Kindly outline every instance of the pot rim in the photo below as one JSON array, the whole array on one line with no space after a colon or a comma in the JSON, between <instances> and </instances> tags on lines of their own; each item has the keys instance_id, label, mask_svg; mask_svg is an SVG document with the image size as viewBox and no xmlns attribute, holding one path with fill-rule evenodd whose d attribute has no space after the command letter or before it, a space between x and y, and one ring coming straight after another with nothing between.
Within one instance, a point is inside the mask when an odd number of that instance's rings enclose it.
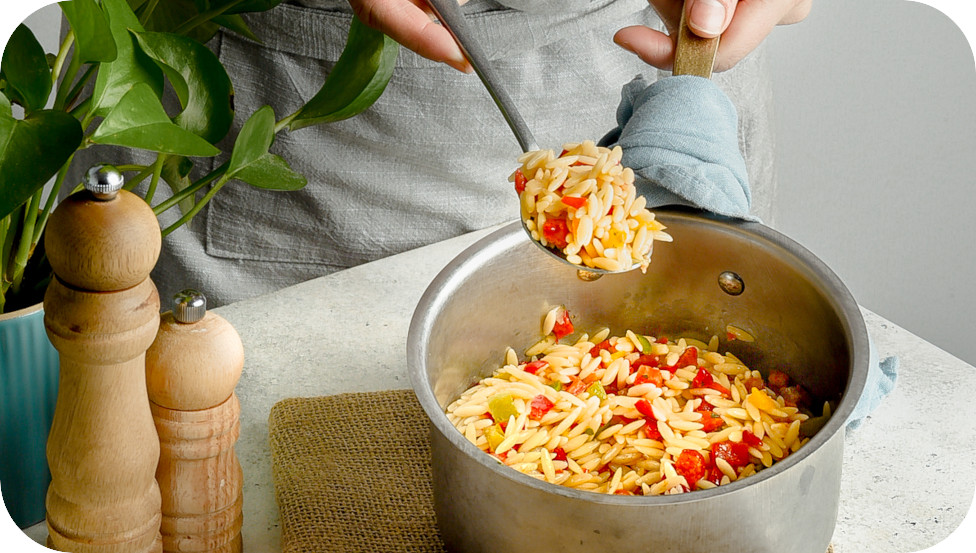
<instances>
[{"instance_id":1,"label":"pot rim","mask_svg":"<svg viewBox=\"0 0 976 553\"><path fill-rule=\"evenodd\" d=\"M29 315L34 313L43 309L43 302L39 302L35 304L13 311L4 313L0 313L0 322L7 320Z\"/></svg>"},{"instance_id":2,"label":"pot rim","mask_svg":"<svg viewBox=\"0 0 976 553\"><path fill-rule=\"evenodd\" d=\"M577 500L601 504L631 506L684 504L732 493L769 480L800 463L843 430L863 392L867 379L870 352L867 331L860 309L849 290L832 270L811 252L785 235L761 223L732 219L692 209L670 207L655 209L656 214L666 226L668 219L702 220L738 234L749 234L777 247L800 261L799 266L809 269L808 276L827 293L826 297L838 314L851 352L851 369L840 402L825 425L797 452L747 478L711 489L672 495L644 496L627 496L600 494L544 482L503 465L472 444L450 423L435 397L425 369L428 343L434 316L446 299L446 292L460 285L484 262L493 257L484 252L501 252L528 238L522 230L518 220L508 224L482 238L464 250L444 267L431 282L418 303L409 327L407 339L408 373L415 393L431 424L431 431L438 431L455 447L485 468L501 476L538 490Z\"/></svg>"}]
</instances>

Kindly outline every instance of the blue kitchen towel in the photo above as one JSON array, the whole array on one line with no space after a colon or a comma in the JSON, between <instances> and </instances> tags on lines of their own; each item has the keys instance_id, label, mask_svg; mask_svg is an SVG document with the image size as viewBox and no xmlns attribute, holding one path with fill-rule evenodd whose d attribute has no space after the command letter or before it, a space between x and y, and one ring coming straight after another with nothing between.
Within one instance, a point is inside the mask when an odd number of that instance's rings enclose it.
<instances>
[{"instance_id":1,"label":"blue kitchen towel","mask_svg":"<svg viewBox=\"0 0 976 553\"><path fill-rule=\"evenodd\" d=\"M869 340L869 369L863 393L846 423L847 430L854 430L861 426L865 419L890 393L894 388L897 379L898 359L894 355L879 362L878 356L873 342Z\"/></svg>"},{"instance_id":2,"label":"blue kitchen towel","mask_svg":"<svg viewBox=\"0 0 976 553\"><path fill-rule=\"evenodd\" d=\"M759 220L750 213L751 197L745 162L739 148L736 109L727 96L712 80L694 76L671 76L649 84L641 75L623 87L616 115L618 126L600 140L602 146L621 145L623 152L622 163L634 170L638 193L646 197L648 206L683 205L696 207L720 215L754 221ZM856 429L893 389L897 375L898 361L895 356L879 361L873 343L869 342L869 371L864 391L846 424L848 430Z\"/></svg>"},{"instance_id":3,"label":"blue kitchen towel","mask_svg":"<svg viewBox=\"0 0 976 553\"><path fill-rule=\"evenodd\" d=\"M646 198L648 207L671 205L685 205L697 207L721 215L755 221L756 217L750 214L751 197L746 166L738 144L736 109L727 95L711 80L695 76L671 76L649 84L641 75L623 87L621 101L616 114L618 126L599 141L604 146L620 145L623 151L622 163L634 170L637 191Z\"/></svg>"}]
</instances>

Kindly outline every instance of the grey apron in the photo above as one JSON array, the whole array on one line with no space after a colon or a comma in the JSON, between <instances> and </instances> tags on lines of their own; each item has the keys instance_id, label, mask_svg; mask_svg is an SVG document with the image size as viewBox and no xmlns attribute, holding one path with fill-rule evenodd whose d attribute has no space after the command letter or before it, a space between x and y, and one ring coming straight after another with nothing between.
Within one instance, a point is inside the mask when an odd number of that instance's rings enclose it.
<instances>
[{"instance_id":1,"label":"grey apron","mask_svg":"<svg viewBox=\"0 0 976 553\"><path fill-rule=\"evenodd\" d=\"M378 103L362 114L346 121L279 134L272 148L308 179L308 187L296 192L265 191L232 180L195 220L164 239L164 250L153 276L164 299L185 286L201 289L215 305L221 305L516 218L518 199L507 179L521 150L476 75L465 75L401 48L393 78ZM471 0L464 9L541 146L556 149L566 142L598 139L615 125L614 115L622 86L642 71L653 81L658 72L611 42L614 31L629 24L661 25L645 0L569 0L571 10L519 12L489 0ZM264 46L229 33L217 36L213 45L234 83L237 118L230 136L235 136L245 118L263 105L271 105L279 119L291 113L318 90L342 50L352 15L348 4L335 0L305 0L304 5L283 4L267 13L247 17ZM772 166L767 117L768 93L762 74L761 56L753 55L731 71L717 77L739 108L741 142L749 166L757 215L766 218L772 198Z\"/></svg>"}]
</instances>

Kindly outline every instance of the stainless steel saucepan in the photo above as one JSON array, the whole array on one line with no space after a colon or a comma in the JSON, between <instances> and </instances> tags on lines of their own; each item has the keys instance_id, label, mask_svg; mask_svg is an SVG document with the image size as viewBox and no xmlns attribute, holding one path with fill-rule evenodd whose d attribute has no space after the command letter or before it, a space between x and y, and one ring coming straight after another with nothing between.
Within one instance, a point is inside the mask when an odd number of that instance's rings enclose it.
<instances>
[{"instance_id":1,"label":"stainless steel saucepan","mask_svg":"<svg viewBox=\"0 0 976 553\"><path fill-rule=\"evenodd\" d=\"M430 422L435 504L440 531L450 552L702 552L706 551L824 553L836 524L843 454L844 424L864 388L868 367L868 339L859 309L846 287L824 263L791 239L760 224L726 220L687 210L658 210L657 214L675 242L656 246L648 273L612 274L593 282L580 281L574 272L530 244L516 221L481 240L452 261L432 282L415 311L408 335L408 364L413 386ZM574 316L575 328L587 332L609 325L615 335L630 329L657 336L707 338L718 334L721 346L766 375L772 369L784 370L817 398L838 402L832 418L796 453L753 476L714 489L669 496L607 496L544 483L502 465L467 441L448 421L443 410L468 386L498 368L508 345L521 352L539 339L541 316L554 305L565 305ZM726 325L738 326L756 338L753 342L726 340Z\"/></svg>"}]
</instances>

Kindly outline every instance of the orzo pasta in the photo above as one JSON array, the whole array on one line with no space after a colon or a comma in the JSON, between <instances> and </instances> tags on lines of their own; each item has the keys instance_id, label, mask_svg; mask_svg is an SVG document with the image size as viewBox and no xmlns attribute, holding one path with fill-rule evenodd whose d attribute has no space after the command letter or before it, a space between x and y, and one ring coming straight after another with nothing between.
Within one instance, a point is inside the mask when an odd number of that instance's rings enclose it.
<instances>
[{"instance_id":1,"label":"orzo pasta","mask_svg":"<svg viewBox=\"0 0 976 553\"><path fill-rule=\"evenodd\" d=\"M646 198L637 195L633 171L619 164L623 150L618 146L611 150L587 141L579 144L566 144L558 157L553 150L538 150L526 153L519 157L520 166L510 177L519 195L523 222L533 238L544 246L561 252L572 263L586 267L615 271L628 269L638 263L644 272L650 262L654 241L672 241L664 227L646 207Z\"/></svg>"},{"instance_id":2,"label":"orzo pasta","mask_svg":"<svg viewBox=\"0 0 976 553\"><path fill-rule=\"evenodd\" d=\"M678 493L714 487L751 475L792 454L810 439L801 425L812 416L805 406L810 396L781 371L773 371L765 378L731 354L717 353L718 339L714 336L708 344L684 337L673 341L628 331L622 336L610 336L608 328L561 344L561 339L574 334L570 316L561 306L549 311L543 321L544 338L526 351L525 359L508 349L502 367L467 390L447 408L448 419L467 439L502 463L531 476L560 485L607 494L650 495ZM827 405L818 420L830 415Z\"/></svg>"}]
</instances>

